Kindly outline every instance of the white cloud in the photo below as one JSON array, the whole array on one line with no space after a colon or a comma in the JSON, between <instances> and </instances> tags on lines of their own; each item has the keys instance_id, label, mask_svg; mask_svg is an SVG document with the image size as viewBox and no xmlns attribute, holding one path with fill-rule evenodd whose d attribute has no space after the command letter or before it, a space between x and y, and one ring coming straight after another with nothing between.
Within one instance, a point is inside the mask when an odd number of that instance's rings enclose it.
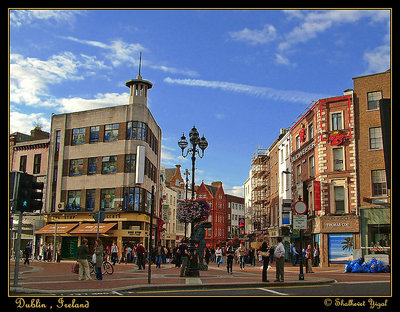
<instances>
[{"instance_id":1,"label":"white cloud","mask_svg":"<svg viewBox=\"0 0 400 312\"><path fill-rule=\"evenodd\" d=\"M299 103L309 103L318 99L328 97L327 95L318 94L292 90L281 90L265 87L261 87L234 83L222 81L211 81L192 79L175 79L168 77L164 79L164 82L172 84L177 84L191 86L197 86L217 89L221 89L227 91L250 94L251 95L279 101L283 101Z\"/></svg>"},{"instance_id":2,"label":"white cloud","mask_svg":"<svg viewBox=\"0 0 400 312\"><path fill-rule=\"evenodd\" d=\"M289 59L285 57L280 54L276 53L278 54L275 54L275 59L276 63L288 66L294 66L294 67L298 65L295 63L291 63Z\"/></svg>"},{"instance_id":3,"label":"white cloud","mask_svg":"<svg viewBox=\"0 0 400 312\"><path fill-rule=\"evenodd\" d=\"M96 60L96 57L89 56L82 54L78 57L70 52L63 52L57 55L53 55L47 60L42 60L35 58L25 57L19 54L10 54L10 102L17 104L48 106L50 102L46 101L50 96L48 93L48 86L54 84L59 84L66 80L82 80L86 76L92 74L93 70L107 68L103 62Z\"/></svg>"},{"instance_id":4,"label":"white cloud","mask_svg":"<svg viewBox=\"0 0 400 312\"><path fill-rule=\"evenodd\" d=\"M19 27L23 25L27 25L31 24L35 21L39 20L44 21L54 21L59 23L63 23L72 24L75 20L75 15L80 15L84 13L84 11L78 10L43 10L40 9L36 10L10 10L10 22L11 26Z\"/></svg>"},{"instance_id":5,"label":"white cloud","mask_svg":"<svg viewBox=\"0 0 400 312\"><path fill-rule=\"evenodd\" d=\"M41 125L44 131L50 131L50 119L43 117L43 114L41 113L26 114L14 111L10 112L10 113L10 133L17 132L25 133L26 134L30 134L30 131L35 127L35 123Z\"/></svg>"},{"instance_id":6,"label":"white cloud","mask_svg":"<svg viewBox=\"0 0 400 312\"><path fill-rule=\"evenodd\" d=\"M107 44L98 41L88 40L84 40L76 38L71 36L62 37L61 38L84 44L96 47L103 49L107 51L105 56L111 63L115 67L121 66L123 64L130 64L136 66L139 64L139 52L148 50L145 47L138 43L128 43L121 40L114 40ZM173 67L162 65L154 64L147 60L143 60L142 63L144 66L148 66L154 69L173 74L183 74L190 77L195 77L199 75L196 71L185 69L181 69Z\"/></svg>"},{"instance_id":7,"label":"white cloud","mask_svg":"<svg viewBox=\"0 0 400 312\"><path fill-rule=\"evenodd\" d=\"M95 97L90 99L86 99L79 97L68 98L64 98L49 100L43 104L47 105L56 107L57 111L61 113L82 111L114 106L121 105L127 105L129 98L129 93L99 93L94 96Z\"/></svg>"},{"instance_id":8,"label":"white cloud","mask_svg":"<svg viewBox=\"0 0 400 312\"><path fill-rule=\"evenodd\" d=\"M386 45L382 45L370 51L365 52L363 58L367 63L367 69L365 73L366 74L381 72L385 71L391 67L390 64L390 46Z\"/></svg>"},{"instance_id":9,"label":"white cloud","mask_svg":"<svg viewBox=\"0 0 400 312\"><path fill-rule=\"evenodd\" d=\"M276 30L274 26L272 25L267 24L260 30L251 30L247 28L245 28L242 30L228 33L233 40L240 41L244 41L249 43L253 45L259 44L263 44L267 43L276 39Z\"/></svg>"},{"instance_id":10,"label":"white cloud","mask_svg":"<svg viewBox=\"0 0 400 312\"><path fill-rule=\"evenodd\" d=\"M284 35L285 40L279 44L278 49L282 51L287 50L297 44L306 42L314 38L319 34L336 25L347 23L354 23L363 18L369 18L371 22L386 21L390 13L389 10L325 10L321 11L317 10L315 11L309 11L305 14L299 14L296 12L289 13L290 19L294 16L298 17L302 20L301 24L297 26L290 32Z\"/></svg>"},{"instance_id":11,"label":"white cloud","mask_svg":"<svg viewBox=\"0 0 400 312\"><path fill-rule=\"evenodd\" d=\"M233 186L223 185L225 195L226 194L228 194L244 198L244 187L243 185L239 186Z\"/></svg>"}]
</instances>

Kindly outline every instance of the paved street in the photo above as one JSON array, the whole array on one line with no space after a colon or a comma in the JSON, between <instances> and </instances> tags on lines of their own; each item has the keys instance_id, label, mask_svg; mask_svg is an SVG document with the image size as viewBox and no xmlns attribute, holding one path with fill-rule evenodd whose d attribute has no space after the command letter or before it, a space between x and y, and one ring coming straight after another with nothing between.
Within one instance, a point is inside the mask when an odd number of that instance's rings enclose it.
<instances>
[{"instance_id":1,"label":"paved street","mask_svg":"<svg viewBox=\"0 0 400 312\"><path fill-rule=\"evenodd\" d=\"M344 264L326 268L314 268L314 274L305 274L305 281L298 281L299 267L294 267L289 264L285 267L285 281L281 283L275 282L275 270L274 266L268 272L269 283L261 283L261 266L247 266L245 271L240 271L238 265L234 265L232 275L227 275L225 266L218 267L212 262L209 267L209 271L200 271L200 278L179 278L179 270L170 264L164 264L159 270L152 264L151 277L151 284L148 284L148 270L139 271L135 264L116 264L114 275L105 275L102 281L78 281L78 275L71 273L72 261L63 261L59 263L46 263L35 261L29 266L20 265L20 274L17 288L13 288L14 263L11 264L10 273L10 296L24 294L54 296L66 295L117 296L275 296L391 296L391 273L364 274L360 273L344 273Z\"/></svg>"}]
</instances>

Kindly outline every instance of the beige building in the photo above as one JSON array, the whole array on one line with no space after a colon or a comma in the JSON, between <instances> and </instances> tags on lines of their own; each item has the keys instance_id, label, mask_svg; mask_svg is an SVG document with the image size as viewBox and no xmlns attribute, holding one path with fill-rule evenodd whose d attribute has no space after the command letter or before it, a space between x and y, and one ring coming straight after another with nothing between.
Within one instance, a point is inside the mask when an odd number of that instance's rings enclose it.
<instances>
[{"instance_id":1,"label":"beige building","mask_svg":"<svg viewBox=\"0 0 400 312\"><path fill-rule=\"evenodd\" d=\"M150 230L150 214L152 205L154 205L154 216L153 224L157 226L160 209L160 186L161 130L147 106L148 90L152 87L151 83L145 80L140 75L135 79L127 81L126 86L130 88L129 104L78 112L52 115L51 130L45 216L47 225L37 232L45 236L46 241L52 242L56 236L56 242L61 244L63 258L73 258L82 238L89 238L89 247L92 247L98 230L94 217L95 213L101 211L105 218L100 222L99 233L104 245L109 246L114 240L119 248L119 256L125 245L131 245L142 241L147 249ZM154 204L151 195L154 186Z\"/></svg>"}]
</instances>

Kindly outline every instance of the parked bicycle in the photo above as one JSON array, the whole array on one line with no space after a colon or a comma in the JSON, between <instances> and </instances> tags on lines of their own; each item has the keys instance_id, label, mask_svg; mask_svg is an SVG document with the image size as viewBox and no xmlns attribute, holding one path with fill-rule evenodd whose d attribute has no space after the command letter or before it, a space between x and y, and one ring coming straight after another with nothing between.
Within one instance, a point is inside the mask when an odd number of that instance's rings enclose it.
<instances>
[{"instance_id":1,"label":"parked bicycle","mask_svg":"<svg viewBox=\"0 0 400 312\"><path fill-rule=\"evenodd\" d=\"M112 264L106 260L103 261L102 270L102 275L107 274L112 275L114 271L114 268ZM94 263L90 260L89 259L90 272L91 274L95 274L95 263Z\"/></svg>"}]
</instances>

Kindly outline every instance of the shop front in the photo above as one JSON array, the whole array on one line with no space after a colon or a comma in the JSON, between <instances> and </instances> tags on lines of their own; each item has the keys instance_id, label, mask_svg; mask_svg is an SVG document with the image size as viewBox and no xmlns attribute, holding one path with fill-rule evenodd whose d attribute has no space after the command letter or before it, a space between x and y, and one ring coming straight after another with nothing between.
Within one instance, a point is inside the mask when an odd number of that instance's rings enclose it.
<instances>
[{"instance_id":1,"label":"shop front","mask_svg":"<svg viewBox=\"0 0 400 312\"><path fill-rule=\"evenodd\" d=\"M90 212L80 212L74 213L68 212L47 214L46 217L46 225L35 233L41 235L41 242L54 246L54 242L60 247L61 253L63 259L75 259L78 246L81 244L82 237L88 239L89 245L89 250L93 250L95 240L97 236L97 231L99 231L99 237L105 247L111 246L114 241L118 247L118 257L120 258L123 251L126 245L135 245L142 241L146 249L148 249L149 225L150 218L147 214L139 213L105 212L105 219L99 225L99 229L97 229L98 225L93 218L94 213Z\"/></svg>"},{"instance_id":2,"label":"shop front","mask_svg":"<svg viewBox=\"0 0 400 312\"><path fill-rule=\"evenodd\" d=\"M311 224L312 243L314 248L319 247L320 253L320 266L326 267L332 264L344 264L349 260L353 260L353 250L360 248L360 222L359 217L355 215L337 216L324 216L313 218Z\"/></svg>"}]
</instances>

